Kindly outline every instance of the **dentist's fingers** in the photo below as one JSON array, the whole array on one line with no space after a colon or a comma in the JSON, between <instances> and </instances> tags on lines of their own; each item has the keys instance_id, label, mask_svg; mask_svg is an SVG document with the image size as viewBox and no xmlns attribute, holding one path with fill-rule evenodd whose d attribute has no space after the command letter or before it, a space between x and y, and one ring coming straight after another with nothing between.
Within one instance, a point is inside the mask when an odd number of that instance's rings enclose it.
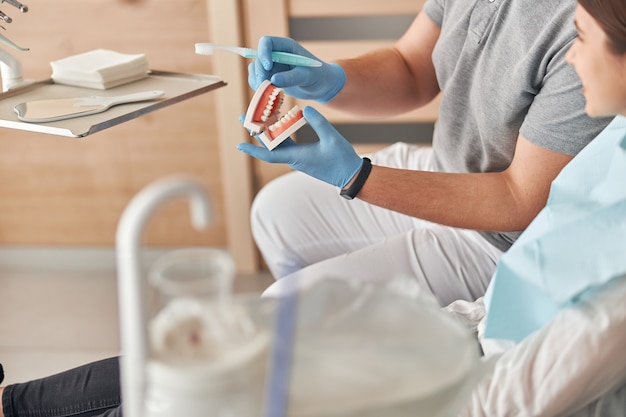
<instances>
[{"instance_id":1,"label":"dentist's fingers","mask_svg":"<svg viewBox=\"0 0 626 417\"><path fill-rule=\"evenodd\" d=\"M245 120L246 115L245 114L241 114L239 117L239 121L243 126L243 124ZM263 146L264 146L263 142L260 139L257 134L257 136L255 136L256 141ZM250 133L250 130L249 129L245 129L249 132L247 133Z\"/></svg>"},{"instance_id":2,"label":"dentist's fingers","mask_svg":"<svg viewBox=\"0 0 626 417\"><path fill-rule=\"evenodd\" d=\"M267 42L263 44L263 48L271 48L270 51L275 51L286 52L304 56L315 59L319 59L309 51L292 38L284 37L278 37L268 36L262 41Z\"/></svg>"},{"instance_id":3,"label":"dentist's fingers","mask_svg":"<svg viewBox=\"0 0 626 417\"><path fill-rule=\"evenodd\" d=\"M300 53L295 50L298 49L302 49L293 39L268 36L264 36L259 40L257 54L258 52L257 60L258 64L256 69L257 73L262 73L267 74L287 71L293 67L291 65L274 63L272 59L272 51L295 53Z\"/></svg>"},{"instance_id":4,"label":"dentist's fingers","mask_svg":"<svg viewBox=\"0 0 626 417\"><path fill-rule=\"evenodd\" d=\"M320 140L320 142L339 136L341 136L332 124L319 112L314 108L310 106L306 106L303 110L303 114L305 118L311 127L316 133Z\"/></svg>"},{"instance_id":5,"label":"dentist's fingers","mask_svg":"<svg viewBox=\"0 0 626 417\"><path fill-rule=\"evenodd\" d=\"M281 88L309 86L314 80L312 80L312 73L316 70L308 67L295 67L289 71L279 72L272 75L270 79L271 83Z\"/></svg>"},{"instance_id":6,"label":"dentist's fingers","mask_svg":"<svg viewBox=\"0 0 626 417\"><path fill-rule=\"evenodd\" d=\"M266 162L271 163L282 162L275 159L275 155L264 147L258 146L248 143L240 143L237 147L238 150L248 155L258 159Z\"/></svg>"},{"instance_id":7,"label":"dentist's fingers","mask_svg":"<svg viewBox=\"0 0 626 417\"><path fill-rule=\"evenodd\" d=\"M251 88L256 91L262 82L266 79L266 75L262 71L263 71L261 65L255 60L248 65L248 83ZM261 67L261 71L257 70L257 67Z\"/></svg>"},{"instance_id":8,"label":"dentist's fingers","mask_svg":"<svg viewBox=\"0 0 626 417\"><path fill-rule=\"evenodd\" d=\"M264 70L268 72L272 70L274 63L273 63L271 54L273 50L274 52L273 38L269 36L264 36L259 39L257 51L258 53L257 59L260 65Z\"/></svg>"},{"instance_id":9,"label":"dentist's fingers","mask_svg":"<svg viewBox=\"0 0 626 417\"><path fill-rule=\"evenodd\" d=\"M258 58L248 65L248 83L251 88L256 91L262 82L270 79L273 73L280 70L279 65L275 65L273 71L268 71L264 69Z\"/></svg>"},{"instance_id":10,"label":"dentist's fingers","mask_svg":"<svg viewBox=\"0 0 626 417\"><path fill-rule=\"evenodd\" d=\"M258 89L259 86L263 81L271 79L273 74L280 74L285 73L282 71L290 72L291 66L282 64L275 64L272 69L269 71L265 69L259 59L257 59L248 64L248 83L250 87L254 90Z\"/></svg>"}]
</instances>

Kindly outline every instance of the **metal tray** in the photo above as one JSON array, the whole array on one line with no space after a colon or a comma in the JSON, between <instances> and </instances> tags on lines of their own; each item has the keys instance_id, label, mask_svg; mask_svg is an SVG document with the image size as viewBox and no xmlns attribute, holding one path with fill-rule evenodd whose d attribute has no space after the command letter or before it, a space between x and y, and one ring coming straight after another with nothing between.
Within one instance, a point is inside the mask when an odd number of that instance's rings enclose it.
<instances>
[{"instance_id":1,"label":"metal tray","mask_svg":"<svg viewBox=\"0 0 626 417\"><path fill-rule=\"evenodd\" d=\"M187 74L152 70L147 78L106 90L99 90L56 84L51 80L42 81L0 94L0 127L78 138L82 138L108 128L136 118L143 115L216 89L226 85L219 77L211 75ZM17 104L28 101L45 99L79 97L96 95L101 96L113 96L140 92L148 90L162 90L166 93L160 100L123 104L114 106L102 113L46 123L31 123L20 121L12 108Z\"/></svg>"}]
</instances>

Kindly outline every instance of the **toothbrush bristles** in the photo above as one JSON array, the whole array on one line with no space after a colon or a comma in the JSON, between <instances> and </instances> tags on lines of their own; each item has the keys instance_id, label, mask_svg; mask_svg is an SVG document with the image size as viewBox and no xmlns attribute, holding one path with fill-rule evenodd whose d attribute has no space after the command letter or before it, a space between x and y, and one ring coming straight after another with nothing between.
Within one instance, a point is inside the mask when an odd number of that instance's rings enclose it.
<instances>
[{"instance_id":1,"label":"toothbrush bristles","mask_svg":"<svg viewBox=\"0 0 626 417\"><path fill-rule=\"evenodd\" d=\"M213 55L215 50L215 48L213 45L205 43L199 43L195 45L195 52L196 54L207 55Z\"/></svg>"}]
</instances>

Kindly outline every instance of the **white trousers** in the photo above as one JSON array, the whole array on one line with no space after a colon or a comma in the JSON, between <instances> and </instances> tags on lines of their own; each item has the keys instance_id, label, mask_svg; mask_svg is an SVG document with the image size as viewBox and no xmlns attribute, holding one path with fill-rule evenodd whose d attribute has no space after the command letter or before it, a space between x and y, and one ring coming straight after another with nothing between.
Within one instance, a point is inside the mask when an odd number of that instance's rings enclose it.
<instances>
[{"instance_id":1,"label":"white trousers","mask_svg":"<svg viewBox=\"0 0 626 417\"><path fill-rule=\"evenodd\" d=\"M496 263L502 252L487 242L478 232L444 226L371 205L357 199L349 201L340 197L337 188L295 171L275 179L262 189L255 199L251 212L252 232L257 245L271 273L279 281L268 288L265 295L278 295L297 286L308 285L328 277L356 278L375 282L399 276L413 277L424 289L430 291L443 306L459 299L471 301L483 295L494 271ZM431 147L397 143L371 155L373 164L418 170L433 170Z\"/></svg>"}]
</instances>

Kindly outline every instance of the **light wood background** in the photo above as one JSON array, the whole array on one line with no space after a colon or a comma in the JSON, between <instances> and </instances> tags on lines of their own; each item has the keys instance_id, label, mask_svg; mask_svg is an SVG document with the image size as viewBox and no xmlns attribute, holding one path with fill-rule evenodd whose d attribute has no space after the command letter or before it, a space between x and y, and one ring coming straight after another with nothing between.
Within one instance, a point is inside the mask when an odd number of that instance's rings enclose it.
<instances>
[{"instance_id":1,"label":"light wood background","mask_svg":"<svg viewBox=\"0 0 626 417\"><path fill-rule=\"evenodd\" d=\"M246 61L231 54L219 53L212 57L194 55L194 43L207 41L255 47L259 37L266 34L288 36L290 17L401 14L416 14L424 0L345 0L77 0L24 0L31 10L25 15L3 2L0 9L15 19L4 33L17 43L31 48L29 52L13 52L23 62L25 78L38 80L50 78L50 61L93 49L106 48L128 53L146 53L152 69L191 73L217 74L230 84L214 92L202 95L86 138L78 139L0 129L0 246L110 246L114 244L117 221L130 199L147 184L168 175L183 173L195 176L204 182L214 201L214 223L208 231L198 232L190 228L186 204L177 201L156 215L148 225L144 243L151 246L179 246L202 245L227 247L235 259L239 272L256 272L261 265L249 228L249 208L255 192L268 181L290 170L286 167L259 163L235 150L236 143L249 139L236 118L245 110L252 93L246 82ZM386 41L312 42L305 45L325 60L352 55L392 42ZM438 109L435 103L422 112L413 112L400 121L433 121ZM334 122L351 121L327 108L324 113Z\"/></svg>"},{"instance_id":2,"label":"light wood background","mask_svg":"<svg viewBox=\"0 0 626 417\"><path fill-rule=\"evenodd\" d=\"M215 116L215 94L208 93L82 139L75 139L0 128L0 245L57 246L113 246L118 219L129 200L146 184L170 174L185 173L197 177L205 184L214 201L214 222L210 229L199 233L191 228L186 202L174 202L155 215L148 226L145 241L147 245L181 246L194 245L226 246L226 214L222 203L221 164ZM31 48L28 53L5 48L23 63L25 79L39 80L51 77L50 61L97 48L105 48L127 53L146 53L151 68L168 71L210 74L213 68L212 57L194 55L194 43L208 41L207 1L201 0L24 0L31 10L24 14L4 2L0 9L13 18L13 23L4 25L7 29L3 33L16 43Z\"/></svg>"}]
</instances>

